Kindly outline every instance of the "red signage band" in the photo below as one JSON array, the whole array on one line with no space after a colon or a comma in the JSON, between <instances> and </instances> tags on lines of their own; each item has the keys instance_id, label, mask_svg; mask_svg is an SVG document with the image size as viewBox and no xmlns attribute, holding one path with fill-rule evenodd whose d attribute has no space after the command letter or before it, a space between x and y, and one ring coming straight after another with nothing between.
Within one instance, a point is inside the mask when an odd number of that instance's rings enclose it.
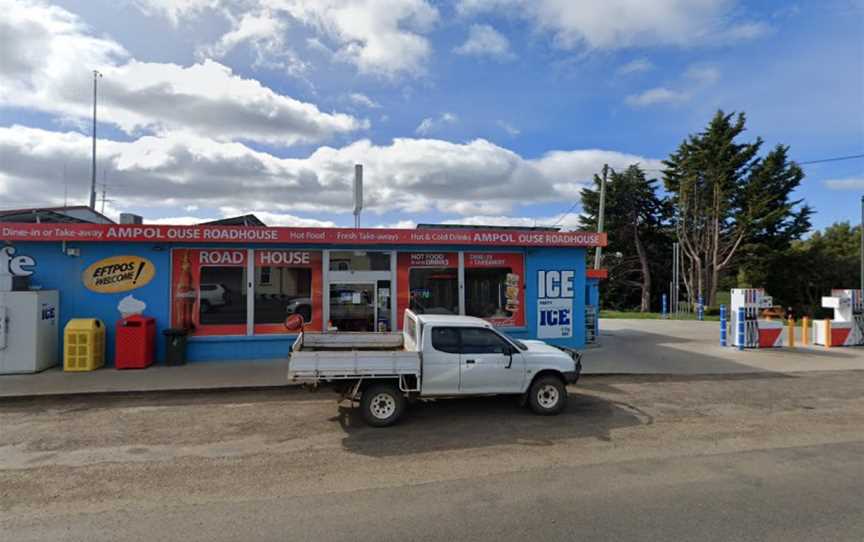
<instances>
[{"instance_id":1,"label":"red signage band","mask_svg":"<svg viewBox=\"0 0 864 542\"><path fill-rule=\"evenodd\" d=\"M26 224L7 223L0 226L0 240L38 242L64 241L87 242L138 242L306 244L389 245L448 245L536 247L584 247L607 246L606 233L586 232L557 232L517 230L457 229L375 229L262 227L222 226L127 225L97 224Z\"/></svg>"}]
</instances>

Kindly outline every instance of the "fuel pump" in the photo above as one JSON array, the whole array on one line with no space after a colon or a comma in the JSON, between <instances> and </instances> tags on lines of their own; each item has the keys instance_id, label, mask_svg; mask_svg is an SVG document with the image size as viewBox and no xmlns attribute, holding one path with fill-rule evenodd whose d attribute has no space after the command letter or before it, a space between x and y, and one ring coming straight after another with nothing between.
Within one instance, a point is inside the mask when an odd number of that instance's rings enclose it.
<instances>
[{"instance_id":1,"label":"fuel pump","mask_svg":"<svg viewBox=\"0 0 864 542\"><path fill-rule=\"evenodd\" d=\"M819 322L814 322L814 344L828 346L857 346L864 345L864 302L861 289L836 289L831 291L831 296L822 297L822 307L834 309L834 318L823 320Z\"/></svg>"},{"instance_id":2,"label":"fuel pump","mask_svg":"<svg viewBox=\"0 0 864 542\"><path fill-rule=\"evenodd\" d=\"M782 346L787 331L782 321L760 320L759 316L762 309L773 307L773 298L765 293L764 289L758 288L743 288L741 289L732 289L731 295L733 346L741 346L745 348L766 348ZM739 320L744 324L740 332L738 324Z\"/></svg>"}]
</instances>

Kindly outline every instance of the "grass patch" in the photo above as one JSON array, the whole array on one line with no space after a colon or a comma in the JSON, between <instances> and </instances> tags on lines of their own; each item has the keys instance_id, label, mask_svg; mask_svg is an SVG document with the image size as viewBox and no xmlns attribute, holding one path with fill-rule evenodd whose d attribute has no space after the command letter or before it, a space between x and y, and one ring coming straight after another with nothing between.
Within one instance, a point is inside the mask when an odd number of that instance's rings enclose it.
<instances>
[{"instance_id":1,"label":"grass patch","mask_svg":"<svg viewBox=\"0 0 864 542\"><path fill-rule=\"evenodd\" d=\"M653 312L623 311L607 310L600 310L600 318L619 319L662 319L661 313ZM696 313L682 313L676 318L671 318L679 320L696 320ZM715 315L705 315L704 321L719 321L719 316Z\"/></svg>"}]
</instances>

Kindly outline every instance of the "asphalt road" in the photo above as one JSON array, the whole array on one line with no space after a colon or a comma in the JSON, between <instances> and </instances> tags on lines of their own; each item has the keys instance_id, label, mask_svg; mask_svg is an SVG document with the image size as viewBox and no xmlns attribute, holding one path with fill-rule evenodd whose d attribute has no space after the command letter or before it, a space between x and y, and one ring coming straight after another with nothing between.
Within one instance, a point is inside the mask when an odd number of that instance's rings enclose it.
<instances>
[{"instance_id":1,"label":"asphalt road","mask_svg":"<svg viewBox=\"0 0 864 542\"><path fill-rule=\"evenodd\" d=\"M350 408L338 408L331 396L278 391L22 400L0 402L0 532L5 540L510 540L863 540L864 528L864 372L709 377L593 377L575 387L566 413L554 418L534 417L504 397L417 404L401 425L380 431L362 426Z\"/></svg>"}]
</instances>

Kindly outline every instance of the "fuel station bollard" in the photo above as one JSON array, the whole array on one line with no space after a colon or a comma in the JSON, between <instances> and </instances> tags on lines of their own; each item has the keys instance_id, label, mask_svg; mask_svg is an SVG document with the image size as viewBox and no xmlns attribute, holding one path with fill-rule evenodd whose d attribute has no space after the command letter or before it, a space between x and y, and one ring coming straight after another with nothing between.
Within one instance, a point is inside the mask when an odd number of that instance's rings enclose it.
<instances>
[{"instance_id":1,"label":"fuel station bollard","mask_svg":"<svg viewBox=\"0 0 864 542\"><path fill-rule=\"evenodd\" d=\"M832 339L831 320L825 318L824 322L825 340L825 347L829 349L832 345Z\"/></svg>"},{"instance_id":2,"label":"fuel station bollard","mask_svg":"<svg viewBox=\"0 0 864 542\"><path fill-rule=\"evenodd\" d=\"M809 337L810 327L810 320L807 316L803 317L801 322L802 336L802 345L808 345L810 341L810 335Z\"/></svg>"},{"instance_id":3,"label":"fuel station bollard","mask_svg":"<svg viewBox=\"0 0 864 542\"><path fill-rule=\"evenodd\" d=\"M791 349L795 347L795 322L793 318L789 318L787 321L788 345Z\"/></svg>"},{"instance_id":4,"label":"fuel station bollard","mask_svg":"<svg viewBox=\"0 0 864 542\"><path fill-rule=\"evenodd\" d=\"M722 304L720 306L720 346L724 347L727 346L727 325L726 306Z\"/></svg>"}]
</instances>

